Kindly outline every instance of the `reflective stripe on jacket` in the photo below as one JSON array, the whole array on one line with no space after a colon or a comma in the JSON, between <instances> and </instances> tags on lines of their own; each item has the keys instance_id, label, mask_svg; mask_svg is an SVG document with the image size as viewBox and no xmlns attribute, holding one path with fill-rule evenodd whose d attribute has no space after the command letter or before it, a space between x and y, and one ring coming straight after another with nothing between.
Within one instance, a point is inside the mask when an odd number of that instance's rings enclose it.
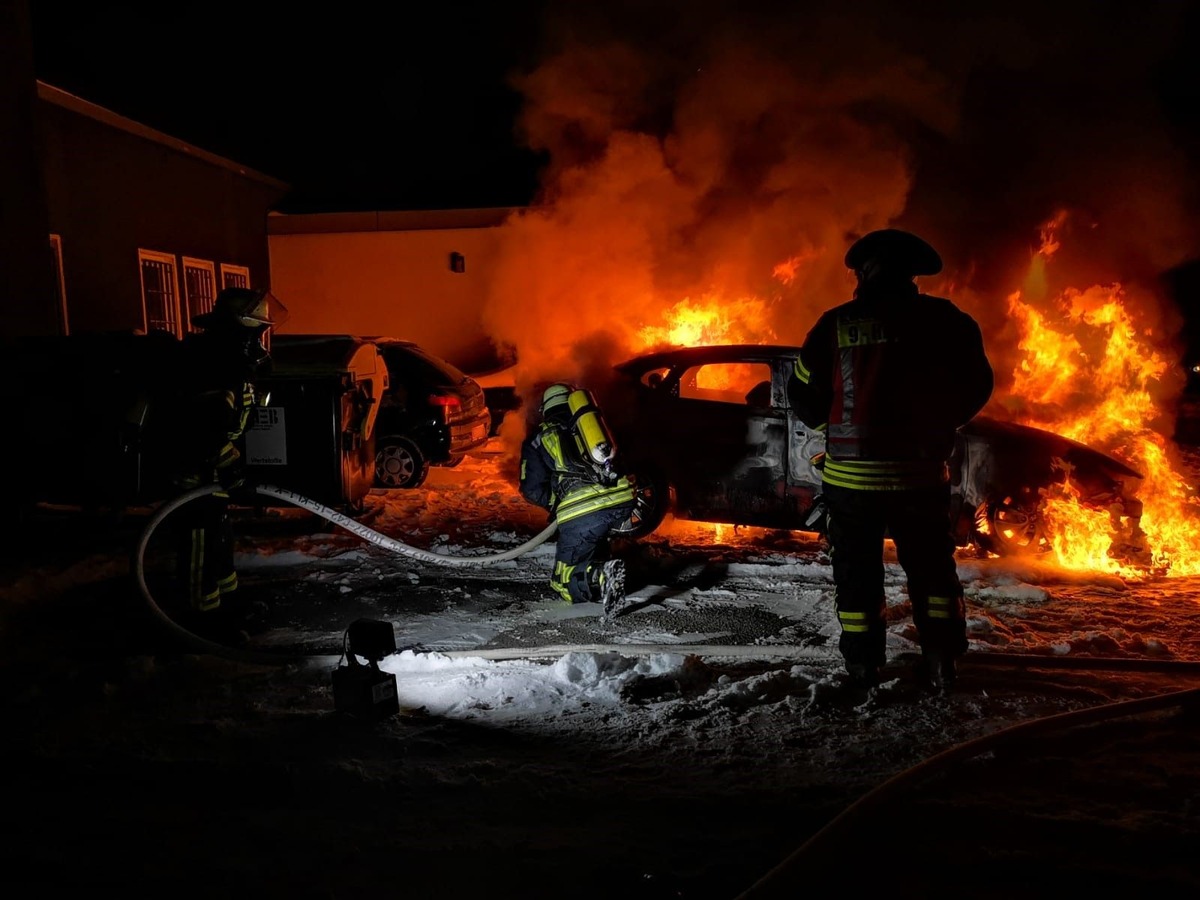
<instances>
[{"instance_id":1,"label":"reflective stripe on jacket","mask_svg":"<svg viewBox=\"0 0 1200 900\"><path fill-rule=\"evenodd\" d=\"M794 364L788 384L789 402L799 418L812 428L826 426L826 454L822 478L830 484L858 490L893 490L934 486L946 480L946 462L952 452L956 430L978 413L990 397L994 381L977 323L947 300L922 294L910 283L857 298L825 313L809 333Z\"/></svg>"},{"instance_id":2,"label":"reflective stripe on jacket","mask_svg":"<svg viewBox=\"0 0 1200 900\"><path fill-rule=\"evenodd\" d=\"M523 496L551 512L560 524L596 511L632 502L634 498L633 485L622 475L612 484L598 483L589 473L573 463L573 455L562 445L563 433L552 423L543 423L536 434L525 442L522 453L520 484Z\"/></svg>"}]
</instances>

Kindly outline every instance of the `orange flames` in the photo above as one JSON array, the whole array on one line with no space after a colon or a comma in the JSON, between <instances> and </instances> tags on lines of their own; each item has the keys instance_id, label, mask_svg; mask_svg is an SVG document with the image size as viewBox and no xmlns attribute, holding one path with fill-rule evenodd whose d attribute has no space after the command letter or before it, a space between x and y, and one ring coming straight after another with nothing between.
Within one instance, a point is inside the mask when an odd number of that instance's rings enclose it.
<instances>
[{"instance_id":1,"label":"orange flames","mask_svg":"<svg viewBox=\"0 0 1200 900\"><path fill-rule=\"evenodd\" d=\"M769 325L768 303L758 298L750 296L732 300L710 294L696 301L686 297L664 313L665 324L642 326L638 335L646 349L663 346L682 347L729 343L768 343L775 340L775 334Z\"/></svg>"},{"instance_id":2,"label":"orange flames","mask_svg":"<svg viewBox=\"0 0 1200 900\"><path fill-rule=\"evenodd\" d=\"M1055 486L1045 497L1046 534L1060 565L1073 569L1109 572L1126 577L1143 577L1148 574L1190 575L1200 573L1200 527L1193 488L1173 469L1167 439L1151 427L1163 418L1153 391L1171 366L1149 346L1151 334L1139 330L1120 285L1096 286L1084 290L1068 289L1057 300L1051 313L1036 310L1018 290L1007 299L1010 316L1019 328L1022 358L1013 373L1012 397L1026 406L1017 420L1113 453L1145 476L1135 490L1144 507L1139 522L1126 521L1115 511L1086 508L1071 485ZM1027 283L1042 283L1045 265L1059 245L1055 235L1061 216L1043 234L1043 247L1034 258ZM1129 535L1143 547L1136 563L1127 558Z\"/></svg>"},{"instance_id":3,"label":"orange flames","mask_svg":"<svg viewBox=\"0 0 1200 900\"><path fill-rule=\"evenodd\" d=\"M1140 329L1120 284L1066 290L1053 303L1036 306L1026 296L1044 293L1047 265L1061 245L1058 235L1065 218L1062 214L1046 225L1026 278L1026 288L1008 296L1008 311L1019 332L1020 361L1014 369L1011 393L1004 405L1017 408L1014 419L1105 451L1125 461L1145 477L1134 488L1143 508L1140 520L1127 519L1116 505L1105 510L1083 505L1069 481L1044 492L1044 523L1047 539L1058 562L1068 569L1107 572L1127 577L1200 575L1200 511L1194 489L1173 467L1168 440L1151 425L1165 420L1154 393L1171 364L1150 347L1149 333ZM645 350L665 346L694 346L713 343L765 343L774 341L769 304L753 296L731 301L713 294L694 300L686 297L665 312L662 324L642 326L638 334ZM774 276L785 283L794 273L798 260L788 260L775 268Z\"/></svg>"}]
</instances>

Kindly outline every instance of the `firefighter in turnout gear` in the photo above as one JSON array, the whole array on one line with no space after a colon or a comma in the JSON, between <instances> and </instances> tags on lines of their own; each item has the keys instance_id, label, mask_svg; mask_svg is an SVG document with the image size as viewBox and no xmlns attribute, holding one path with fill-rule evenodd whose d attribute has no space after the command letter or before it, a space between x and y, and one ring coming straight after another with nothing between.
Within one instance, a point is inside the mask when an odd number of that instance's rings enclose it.
<instances>
[{"instance_id":1,"label":"firefighter in turnout gear","mask_svg":"<svg viewBox=\"0 0 1200 900\"><path fill-rule=\"evenodd\" d=\"M211 637L232 636L243 611L234 599L238 583L229 513L229 489L241 483L243 465L236 441L242 436L254 407L263 401L256 392L254 379L269 363L265 334L286 319L287 311L272 294L263 289L227 288L219 293L211 311L194 316L191 323L202 330L187 335L183 341L172 449L174 485L182 491L208 484L219 484L226 489L190 502L177 511L177 570L194 630Z\"/></svg>"},{"instance_id":2,"label":"firefighter in turnout gear","mask_svg":"<svg viewBox=\"0 0 1200 900\"><path fill-rule=\"evenodd\" d=\"M519 490L527 500L547 510L558 522L556 557L550 583L555 592L572 604L597 600L603 604L602 618L609 620L624 599L625 568L622 560L608 558L610 531L629 518L634 508L634 490L630 480L612 468L616 449L590 392L560 382L545 389L540 407L541 422L522 443Z\"/></svg>"},{"instance_id":3,"label":"firefighter in turnout gear","mask_svg":"<svg viewBox=\"0 0 1200 900\"><path fill-rule=\"evenodd\" d=\"M789 402L804 424L827 432L822 483L840 632L839 648L852 681L867 687L877 684L885 657L884 537L891 537L904 573L922 652L921 672L931 687L944 690L956 676L955 660L967 650L964 597L954 558L947 462L953 451L956 432L985 406L993 391L993 373L977 323L949 300L920 293L914 278L941 272L942 260L930 244L908 232L890 229L870 232L851 246L844 261L858 279L853 299L824 313L805 339L788 384Z\"/></svg>"}]
</instances>

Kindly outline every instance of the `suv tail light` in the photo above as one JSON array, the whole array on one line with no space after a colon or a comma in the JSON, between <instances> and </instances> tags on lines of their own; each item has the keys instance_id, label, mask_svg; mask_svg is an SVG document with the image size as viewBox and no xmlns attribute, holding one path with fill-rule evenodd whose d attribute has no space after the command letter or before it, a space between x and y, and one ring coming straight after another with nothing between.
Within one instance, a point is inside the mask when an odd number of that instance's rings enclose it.
<instances>
[{"instance_id":1,"label":"suv tail light","mask_svg":"<svg viewBox=\"0 0 1200 900\"><path fill-rule=\"evenodd\" d=\"M436 407L440 407L442 412L443 421L448 422L454 413L458 412L462 408L461 400L457 396L433 394L428 399L430 404Z\"/></svg>"}]
</instances>

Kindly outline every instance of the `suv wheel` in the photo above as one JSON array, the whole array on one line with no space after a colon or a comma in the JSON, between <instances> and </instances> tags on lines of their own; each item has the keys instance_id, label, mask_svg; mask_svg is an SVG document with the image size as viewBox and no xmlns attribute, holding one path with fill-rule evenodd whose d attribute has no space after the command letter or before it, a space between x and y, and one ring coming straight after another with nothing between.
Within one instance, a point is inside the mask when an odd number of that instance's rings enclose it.
<instances>
[{"instance_id":1,"label":"suv wheel","mask_svg":"<svg viewBox=\"0 0 1200 900\"><path fill-rule=\"evenodd\" d=\"M1001 556L1014 556L1038 554L1050 549L1040 509L1040 504L1035 492L1025 491L1019 496L1010 495L985 501L976 511L976 542L983 549Z\"/></svg>"},{"instance_id":2,"label":"suv wheel","mask_svg":"<svg viewBox=\"0 0 1200 900\"><path fill-rule=\"evenodd\" d=\"M383 488L415 488L420 486L428 476L430 465L419 447L411 439L400 437L378 439L375 462L376 483Z\"/></svg>"},{"instance_id":3,"label":"suv wheel","mask_svg":"<svg viewBox=\"0 0 1200 900\"><path fill-rule=\"evenodd\" d=\"M612 535L629 538L640 538L653 532L663 521L671 505L671 488L665 477L656 472L639 472L629 476L635 488L635 506L630 518L611 531Z\"/></svg>"}]
</instances>

